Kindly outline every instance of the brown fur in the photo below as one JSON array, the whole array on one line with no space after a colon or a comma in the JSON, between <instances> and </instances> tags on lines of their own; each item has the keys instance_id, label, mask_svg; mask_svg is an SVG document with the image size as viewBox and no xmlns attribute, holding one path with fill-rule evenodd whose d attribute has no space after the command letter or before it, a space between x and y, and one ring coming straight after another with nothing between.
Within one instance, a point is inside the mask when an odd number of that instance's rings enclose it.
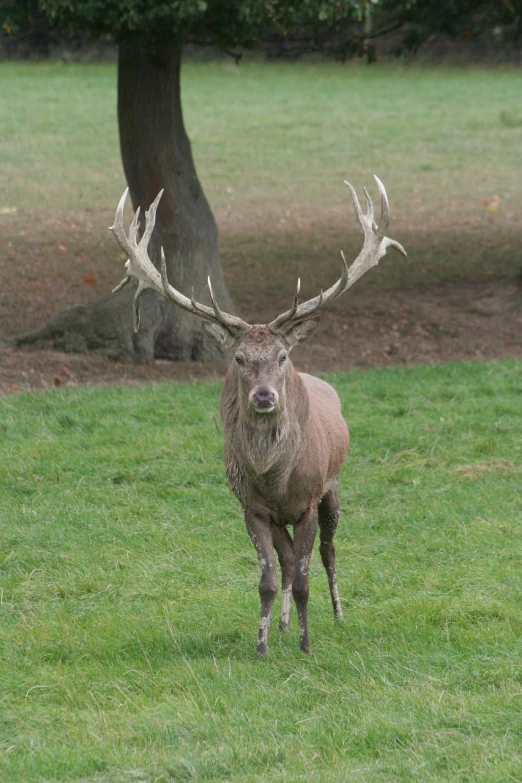
<instances>
[{"instance_id":1,"label":"brown fur","mask_svg":"<svg viewBox=\"0 0 522 783\"><path fill-rule=\"evenodd\" d=\"M328 574L335 614L342 615L335 585L335 553L333 541L338 515L337 487L339 470L347 454L349 437L337 394L332 387L320 379L296 371L288 357L281 367L280 359L288 353L293 341L288 336L276 335L265 326L254 326L250 332L236 342L234 359L227 373L221 398L221 412L224 428L226 469L230 485L244 509L247 529L258 552L262 574L260 588L262 610L257 651L267 653L266 639L272 606L277 590L273 546L277 551L283 574L283 593L291 587L298 611L301 649L308 651L306 608L308 596L308 565L318 524L321 530L321 555ZM278 397L278 405L272 413L261 413L252 404L252 396L258 389L269 390ZM283 607L280 626L283 631L288 627L287 607ZM294 527L294 543L288 533L287 526Z\"/></svg>"}]
</instances>

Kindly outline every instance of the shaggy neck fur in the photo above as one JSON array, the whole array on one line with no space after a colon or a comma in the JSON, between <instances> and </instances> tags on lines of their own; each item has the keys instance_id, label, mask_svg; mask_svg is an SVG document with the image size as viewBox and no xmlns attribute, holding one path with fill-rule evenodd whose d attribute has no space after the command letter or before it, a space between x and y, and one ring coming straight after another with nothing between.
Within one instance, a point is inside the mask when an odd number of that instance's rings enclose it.
<instances>
[{"instance_id":1,"label":"shaggy neck fur","mask_svg":"<svg viewBox=\"0 0 522 783\"><path fill-rule=\"evenodd\" d=\"M248 399L248 390L242 382L235 366L230 369L230 393L225 396L225 413L230 433L234 440L236 450L240 452L250 466L259 474L264 474L273 469L277 469L277 473L286 473L294 462L296 455L300 450L304 430L308 416L308 397L302 381L288 358L284 381L279 390L279 404L276 410L271 413L259 413L254 410Z\"/></svg>"}]
</instances>

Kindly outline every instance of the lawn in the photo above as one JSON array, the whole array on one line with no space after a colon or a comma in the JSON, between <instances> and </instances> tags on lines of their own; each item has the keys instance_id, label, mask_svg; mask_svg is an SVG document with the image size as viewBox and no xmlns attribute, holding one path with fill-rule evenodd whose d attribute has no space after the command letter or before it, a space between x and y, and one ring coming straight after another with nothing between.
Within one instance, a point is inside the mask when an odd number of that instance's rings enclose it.
<instances>
[{"instance_id":1,"label":"lawn","mask_svg":"<svg viewBox=\"0 0 522 783\"><path fill-rule=\"evenodd\" d=\"M423 223L471 219L483 216L478 199L501 197L500 216L513 209L522 192L517 172L521 165L522 106L520 102L522 75L518 68L432 68L347 64L216 63L186 63L182 83L185 119L202 180L214 209L238 210L251 221L269 205L283 211L293 207L344 207L347 199L342 183L346 177L358 187L369 184L373 171L390 187L398 219L421 219ZM116 68L114 64L0 63L0 191L4 202L22 211L103 207L111 217L125 184L119 156L116 111Z\"/></svg>"},{"instance_id":2,"label":"lawn","mask_svg":"<svg viewBox=\"0 0 522 783\"><path fill-rule=\"evenodd\" d=\"M219 384L205 382L124 388L68 390L0 399L0 615L0 779L8 783L43 781L176 783L183 781L300 783L487 782L521 780L521 735L522 571L521 528L522 364L511 362L385 369L328 376L340 393L352 436L352 452L342 474L342 518L338 535L338 579L346 617L341 625L333 622L325 575L315 552L311 572L311 657L298 653L295 612L290 635L280 637L275 622L270 633L271 656L261 661L254 653L258 609L256 557L242 524L240 509L226 486L217 421Z\"/></svg>"}]
</instances>

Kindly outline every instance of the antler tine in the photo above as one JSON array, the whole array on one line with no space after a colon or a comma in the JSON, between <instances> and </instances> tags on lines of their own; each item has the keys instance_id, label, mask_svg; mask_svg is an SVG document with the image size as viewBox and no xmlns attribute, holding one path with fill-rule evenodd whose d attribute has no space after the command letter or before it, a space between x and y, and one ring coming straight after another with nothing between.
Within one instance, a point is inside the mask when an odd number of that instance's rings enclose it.
<instances>
[{"instance_id":1,"label":"antler tine","mask_svg":"<svg viewBox=\"0 0 522 783\"><path fill-rule=\"evenodd\" d=\"M212 304L214 311L214 320L236 333L243 333L250 330L250 326L240 319L221 310L217 302L212 286L210 276L207 276L207 283ZM192 292L191 302L194 306L194 293ZM196 302L196 306L199 310L203 307Z\"/></svg>"},{"instance_id":2,"label":"antler tine","mask_svg":"<svg viewBox=\"0 0 522 783\"><path fill-rule=\"evenodd\" d=\"M345 181L345 183L348 187L351 195L355 213L358 221L364 232L364 224L363 215L358 198L356 191L353 187L349 182Z\"/></svg>"},{"instance_id":3,"label":"antler tine","mask_svg":"<svg viewBox=\"0 0 522 783\"><path fill-rule=\"evenodd\" d=\"M130 282L132 278L131 277L127 275L114 289L112 289L111 293L116 293L119 291L126 285Z\"/></svg>"},{"instance_id":4,"label":"antler tine","mask_svg":"<svg viewBox=\"0 0 522 783\"><path fill-rule=\"evenodd\" d=\"M156 214L158 206L165 189L161 189L147 211L145 213L145 219L146 223L144 231L139 244L140 248L146 251L155 225Z\"/></svg>"},{"instance_id":5,"label":"antler tine","mask_svg":"<svg viewBox=\"0 0 522 783\"><path fill-rule=\"evenodd\" d=\"M162 245L160 251L161 262L160 271L163 288L163 293L166 298L171 299L170 290L170 285L168 281L166 264L166 260L164 250Z\"/></svg>"},{"instance_id":6,"label":"antler tine","mask_svg":"<svg viewBox=\"0 0 522 783\"><path fill-rule=\"evenodd\" d=\"M343 251L341 249L340 253L342 260L343 267L341 276L337 282L324 294L322 288L319 297L315 297L311 302L318 300L316 305L314 304L313 309L309 312L314 312L320 309L322 305L338 297L348 287L349 273L349 268ZM307 313L308 316L311 313Z\"/></svg>"},{"instance_id":7,"label":"antler tine","mask_svg":"<svg viewBox=\"0 0 522 783\"><path fill-rule=\"evenodd\" d=\"M298 278L296 289L293 300L292 307L287 311L278 316L274 321L269 324L269 328L273 331L278 331L285 323L293 322L298 309L298 300L300 292L301 283L301 279Z\"/></svg>"},{"instance_id":8,"label":"antler tine","mask_svg":"<svg viewBox=\"0 0 522 783\"><path fill-rule=\"evenodd\" d=\"M340 288L344 288L348 281L349 273L349 268L343 251L341 249L340 254L342 259L343 265L343 270L342 275L339 282Z\"/></svg>"},{"instance_id":9,"label":"antler tine","mask_svg":"<svg viewBox=\"0 0 522 783\"><path fill-rule=\"evenodd\" d=\"M123 222L123 212L129 189L128 187L123 194L116 210L114 224L108 229L113 232L118 242L124 251L130 256L130 251L128 239L125 233Z\"/></svg>"},{"instance_id":10,"label":"antler tine","mask_svg":"<svg viewBox=\"0 0 522 783\"><path fill-rule=\"evenodd\" d=\"M373 222L371 223L375 225L374 216L374 209L373 202L366 187L363 188L365 194L367 209L366 217Z\"/></svg>"},{"instance_id":11,"label":"antler tine","mask_svg":"<svg viewBox=\"0 0 522 783\"><path fill-rule=\"evenodd\" d=\"M290 310L291 316L288 317L293 317L293 316L297 310L300 291L301 285L301 281L300 276L297 281L296 290L291 310L291 312Z\"/></svg>"},{"instance_id":12,"label":"antler tine","mask_svg":"<svg viewBox=\"0 0 522 783\"><path fill-rule=\"evenodd\" d=\"M385 188L383 184L377 176L373 175L377 185L381 198L381 229L383 234L389 224L390 217L389 212L389 204Z\"/></svg>"},{"instance_id":13,"label":"antler tine","mask_svg":"<svg viewBox=\"0 0 522 783\"><path fill-rule=\"evenodd\" d=\"M211 300L214 310L217 319L223 324L223 316L213 292L210 276L207 276L207 283Z\"/></svg>"},{"instance_id":14,"label":"antler tine","mask_svg":"<svg viewBox=\"0 0 522 783\"><path fill-rule=\"evenodd\" d=\"M131 249L124 229L123 220L123 211L129 189L127 187L120 200L115 215L115 219L113 225L109 229L115 236L122 249L128 255L130 255ZM124 278L111 292L115 293L119 291L130 282L131 277L128 273ZM126 268L129 262L127 260Z\"/></svg>"},{"instance_id":15,"label":"antler tine","mask_svg":"<svg viewBox=\"0 0 522 783\"><path fill-rule=\"evenodd\" d=\"M298 299L300 291L301 281L299 277L298 279L296 289L293 300L292 307L287 311L279 315L274 321L269 324L269 328L273 331L277 331L284 325L293 320L298 308Z\"/></svg>"},{"instance_id":16,"label":"antler tine","mask_svg":"<svg viewBox=\"0 0 522 783\"><path fill-rule=\"evenodd\" d=\"M181 297L187 301L189 300L172 287L168 281L165 253L164 252L163 245L160 249L161 262L160 269L161 278L163 289L162 294L168 299L178 304L193 313L205 318L208 318L208 313L205 311L211 312L209 308L199 304L195 299L193 287L190 301L190 307L185 307L178 298Z\"/></svg>"},{"instance_id":17,"label":"antler tine","mask_svg":"<svg viewBox=\"0 0 522 783\"><path fill-rule=\"evenodd\" d=\"M143 294L145 290L145 286L140 282L136 291L133 302L133 328L135 333L137 333L139 329L140 323L140 301Z\"/></svg>"},{"instance_id":18,"label":"antler tine","mask_svg":"<svg viewBox=\"0 0 522 783\"><path fill-rule=\"evenodd\" d=\"M139 205L130 224L128 236L129 243L133 246L137 245L136 240L139 228L139 224L140 208Z\"/></svg>"},{"instance_id":19,"label":"antler tine","mask_svg":"<svg viewBox=\"0 0 522 783\"><path fill-rule=\"evenodd\" d=\"M385 255L387 248L391 247L406 255L404 248L396 241L385 236L384 233L389 223L389 204L383 183L376 176L375 178L381 199L381 221L379 226L375 222L373 202L366 188L364 189L367 211L363 214L356 191L350 183L345 181L350 191L356 217L363 231L364 237L363 248L349 268L344 255L341 250L343 266L342 276L327 291L297 306L294 299L294 306L288 311L278 316L269 326L272 331L286 333L297 323L307 318L328 303L334 300L352 286L356 281Z\"/></svg>"},{"instance_id":20,"label":"antler tine","mask_svg":"<svg viewBox=\"0 0 522 783\"><path fill-rule=\"evenodd\" d=\"M402 255L407 258L407 253L403 246L397 241L389 238L385 237L383 241L385 248L392 247L398 251Z\"/></svg>"},{"instance_id":21,"label":"antler tine","mask_svg":"<svg viewBox=\"0 0 522 783\"><path fill-rule=\"evenodd\" d=\"M160 269L163 288L162 294L167 298L192 313L201 317L207 320L218 320L212 310L206 306L201 304L196 301L193 286L192 288L190 300L172 287L168 281L165 254L162 246L160 250L161 258L161 265ZM191 302L189 306L185 306L187 302Z\"/></svg>"},{"instance_id":22,"label":"antler tine","mask_svg":"<svg viewBox=\"0 0 522 783\"><path fill-rule=\"evenodd\" d=\"M327 291L325 296L322 289L319 297L316 297L310 301L315 303L318 299L322 304L332 300L338 296L344 291L348 284L349 272L349 268L343 251L341 249L340 253L342 260L343 267L341 276L337 282L327 290ZM314 312L320 308L314 304L312 312Z\"/></svg>"}]
</instances>

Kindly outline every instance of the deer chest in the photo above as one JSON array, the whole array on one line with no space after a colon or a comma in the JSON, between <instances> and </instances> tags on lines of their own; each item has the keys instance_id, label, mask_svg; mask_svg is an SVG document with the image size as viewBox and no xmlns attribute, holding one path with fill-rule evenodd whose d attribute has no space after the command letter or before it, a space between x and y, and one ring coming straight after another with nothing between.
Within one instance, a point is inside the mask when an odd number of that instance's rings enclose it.
<instances>
[{"instance_id":1,"label":"deer chest","mask_svg":"<svg viewBox=\"0 0 522 783\"><path fill-rule=\"evenodd\" d=\"M265 516L269 516L272 522L279 525L293 525L299 520L304 512L315 502L319 502L322 495L322 482L319 476L303 476L286 460L279 461L262 471L259 464L249 463L243 460L239 462L233 458L227 460L227 473L231 488L245 510Z\"/></svg>"}]
</instances>

